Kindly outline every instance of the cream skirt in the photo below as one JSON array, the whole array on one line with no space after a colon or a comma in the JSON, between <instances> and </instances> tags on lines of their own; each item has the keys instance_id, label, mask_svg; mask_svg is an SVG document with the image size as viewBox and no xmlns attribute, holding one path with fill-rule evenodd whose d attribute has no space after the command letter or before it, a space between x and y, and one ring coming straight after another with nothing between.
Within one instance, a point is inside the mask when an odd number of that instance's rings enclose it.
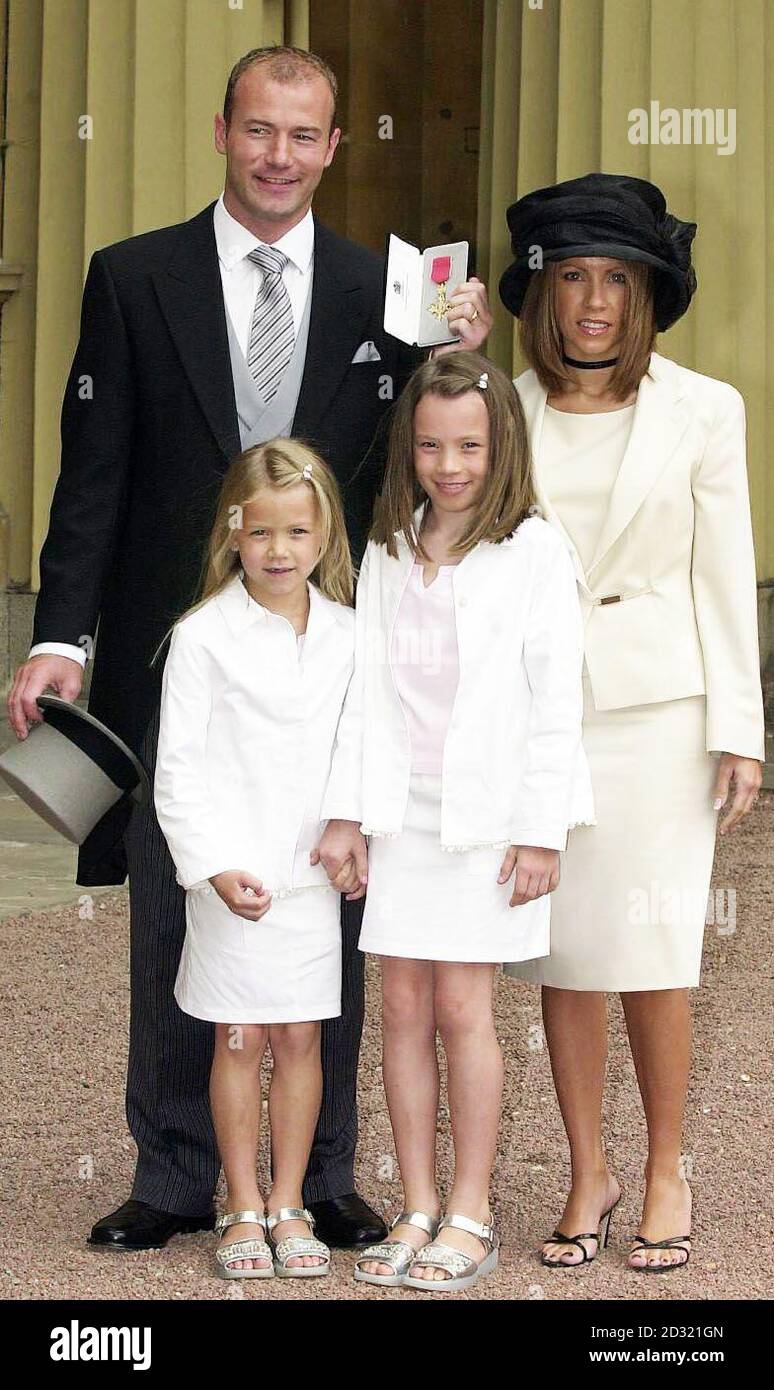
<instances>
[{"instance_id":1,"label":"cream skirt","mask_svg":"<svg viewBox=\"0 0 774 1390\"><path fill-rule=\"evenodd\" d=\"M642 991L698 986L718 814L713 809L713 788L718 760L705 750L705 696L596 712L585 665L583 743L590 763L598 824L571 829L566 853L561 856L561 882L552 897L550 957L509 968L505 972L540 984L582 991Z\"/></svg>"},{"instance_id":2,"label":"cream skirt","mask_svg":"<svg viewBox=\"0 0 774 1390\"><path fill-rule=\"evenodd\" d=\"M371 837L369 841L369 879L359 944L362 952L424 960L484 963L523 960L547 954L549 940L550 898L546 897L514 908L508 905L514 886L514 873L504 885L496 881L506 850L487 847L452 853L440 850L441 775L412 774L403 831L394 838Z\"/></svg>"}]
</instances>

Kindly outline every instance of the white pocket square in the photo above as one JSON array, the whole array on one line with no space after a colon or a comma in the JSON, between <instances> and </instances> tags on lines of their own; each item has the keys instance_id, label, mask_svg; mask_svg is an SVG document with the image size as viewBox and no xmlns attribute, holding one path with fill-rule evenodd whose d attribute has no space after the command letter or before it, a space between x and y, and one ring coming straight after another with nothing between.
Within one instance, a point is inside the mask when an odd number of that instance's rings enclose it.
<instances>
[{"instance_id":1,"label":"white pocket square","mask_svg":"<svg viewBox=\"0 0 774 1390\"><path fill-rule=\"evenodd\" d=\"M366 340L358 348L352 359L352 364L376 361L381 361L381 355L372 340Z\"/></svg>"}]
</instances>

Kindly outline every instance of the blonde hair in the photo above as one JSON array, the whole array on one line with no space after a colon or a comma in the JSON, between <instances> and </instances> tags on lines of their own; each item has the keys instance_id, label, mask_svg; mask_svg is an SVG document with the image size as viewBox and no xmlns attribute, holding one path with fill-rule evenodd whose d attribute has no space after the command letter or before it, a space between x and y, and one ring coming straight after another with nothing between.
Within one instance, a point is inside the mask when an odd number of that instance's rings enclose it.
<instances>
[{"instance_id":1,"label":"blonde hair","mask_svg":"<svg viewBox=\"0 0 774 1390\"><path fill-rule=\"evenodd\" d=\"M480 502L458 541L449 548L449 554L464 556L482 540L497 543L511 534L529 514L537 509L526 424L519 396L509 376L479 354L468 350L445 354L422 364L412 375L396 403L390 429L388 453L384 481L369 539L386 546L388 554L397 559L396 532L401 531L414 554L429 559L414 531L413 514L425 494L418 481L414 466L414 414L418 404L427 394L449 399L474 391L484 400L489 418L489 468ZM485 373L486 385L478 385Z\"/></svg>"},{"instance_id":2,"label":"blonde hair","mask_svg":"<svg viewBox=\"0 0 774 1390\"><path fill-rule=\"evenodd\" d=\"M562 359L563 347L556 306L561 261L547 261L542 270L534 272L529 281L519 319L519 339L522 352L548 393L563 394L572 379ZM623 342L610 378L609 389L614 398L623 400L634 391L647 371L656 336L653 300L653 276L651 267L644 262L626 261L627 281L623 325Z\"/></svg>"},{"instance_id":3,"label":"blonde hair","mask_svg":"<svg viewBox=\"0 0 774 1390\"><path fill-rule=\"evenodd\" d=\"M321 531L321 553L317 564L309 577L323 595L336 602L351 606L353 601L354 574L342 502L336 478L324 460L307 445L298 439L277 438L245 450L232 461L223 480L198 586L201 596L178 617L162 639L151 661L152 666L174 627L224 589L241 569L240 554L231 547L236 519L264 487L283 489L303 483L312 489L316 501Z\"/></svg>"}]
</instances>

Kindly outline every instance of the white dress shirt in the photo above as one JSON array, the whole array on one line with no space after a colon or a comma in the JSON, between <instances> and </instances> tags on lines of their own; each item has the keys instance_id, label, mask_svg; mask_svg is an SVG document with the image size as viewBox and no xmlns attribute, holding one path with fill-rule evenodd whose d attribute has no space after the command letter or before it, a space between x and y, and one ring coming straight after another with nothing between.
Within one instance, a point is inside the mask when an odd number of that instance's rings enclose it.
<instances>
[{"instance_id":1,"label":"white dress shirt","mask_svg":"<svg viewBox=\"0 0 774 1390\"><path fill-rule=\"evenodd\" d=\"M221 195L214 208L214 226L225 304L240 344L246 356L256 295L263 281L263 270L247 257L257 247L267 245L234 218L226 209ZM299 329L311 287L314 240L314 222L310 207L303 219L271 245L271 249L282 251L289 258L281 275L291 303L296 335Z\"/></svg>"},{"instance_id":2,"label":"white dress shirt","mask_svg":"<svg viewBox=\"0 0 774 1390\"><path fill-rule=\"evenodd\" d=\"M255 299L263 279L263 270L247 257L256 247L266 245L226 210L222 193L213 209L213 222L225 305L243 352L247 354ZM283 280L288 292L297 335L311 288L314 244L314 219L310 208L300 222L271 245L289 258L283 270ZM87 653L83 647L54 641L48 641L32 645L28 655L51 654L66 656L85 668Z\"/></svg>"},{"instance_id":3,"label":"white dress shirt","mask_svg":"<svg viewBox=\"0 0 774 1390\"><path fill-rule=\"evenodd\" d=\"M174 627L163 675L160 726L154 785L155 809L177 870L177 881L186 889L201 885L220 872L243 869L255 874L276 895L329 882L323 865L310 866L307 853L323 829L319 808L327 781L340 712L353 668L355 615L351 608L328 599L308 581L310 608L304 643L300 645L291 622L254 601L237 572L224 589Z\"/></svg>"}]
</instances>

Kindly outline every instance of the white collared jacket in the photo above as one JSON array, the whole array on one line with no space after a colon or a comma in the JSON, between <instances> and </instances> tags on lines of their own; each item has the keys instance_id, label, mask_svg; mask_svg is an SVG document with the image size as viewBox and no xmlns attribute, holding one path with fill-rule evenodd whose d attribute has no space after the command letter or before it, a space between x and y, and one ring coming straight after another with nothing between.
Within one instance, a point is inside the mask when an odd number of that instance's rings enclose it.
<instances>
[{"instance_id":1,"label":"white collared jacket","mask_svg":"<svg viewBox=\"0 0 774 1390\"><path fill-rule=\"evenodd\" d=\"M516 844L565 849L570 826L595 823L590 772L581 740L583 629L574 569L565 541L547 521L532 515L501 543L479 542L452 570L460 674L443 753L440 846L447 851ZM342 714L322 816L358 821L363 834L391 836L401 832L408 798L411 752L407 721L393 678L390 657L393 625L415 559L401 532L397 533L398 558L389 557L386 547L368 543L357 586L355 668ZM422 505L414 513L415 533L421 519Z\"/></svg>"},{"instance_id":2,"label":"white collared jacket","mask_svg":"<svg viewBox=\"0 0 774 1390\"><path fill-rule=\"evenodd\" d=\"M565 539L574 562L585 628L585 656L596 709L604 711L706 694L706 750L765 760L764 715L760 675L755 558L747 476L745 406L741 395L731 384L692 371L654 352L639 384L630 437L608 503L588 572L542 486L539 446L548 395L531 368L515 381L525 413L535 467L536 492L546 517Z\"/></svg>"},{"instance_id":3,"label":"white collared jacket","mask_svg":"<svg viewBox=\"0 0 774 1390\"><path fill-rule=\"evenodd\" d=\"M175 626L164 671L154 798L158 819L176 866L178 882L186 889L201 886L220 871L239 869L251 871L278 897L302 887L329 884L324 867L308 865L308 854L294 859L302 826L320 820L320 803L328 778L338 721L353 668L355 616L353 609L329 600L309 581L310 610L301 654L293 624L254 601L243 585L240 571L221 592Z\"/></svg>"}]
</instances>

